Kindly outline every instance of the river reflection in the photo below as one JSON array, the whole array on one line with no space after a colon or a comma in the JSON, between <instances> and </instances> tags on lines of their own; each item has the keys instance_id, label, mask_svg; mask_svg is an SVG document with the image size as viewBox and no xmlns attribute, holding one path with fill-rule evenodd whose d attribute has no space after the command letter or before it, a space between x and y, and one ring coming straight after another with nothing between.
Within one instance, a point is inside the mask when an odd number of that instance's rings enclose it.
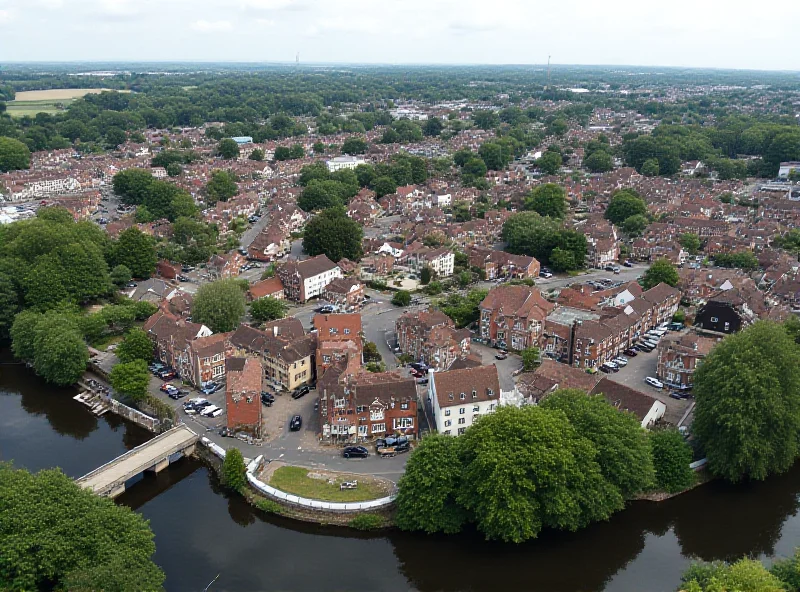
<instances>
[{"instance_id":1,"label":"river reflection","mask_svg":"<svg viewBox=\"0 0 800 592\"><path fill-rule=\"evenodd\" d=\"M258 511L236 496L229 496L206 466L193 459L182 459L157 475L147 474L117 500L148 517L156 536L157 551L155 559L167 574L166 588L171 591L202 590L217 574L221 574L210 591L236 590L365 591L379 590L464 591L544 591L548 592L674 590L690 559L734 559L744 555L769 557L789 554L800 541L800 520L796 517L800 490L800 464L788 473L765 482L736 485L713 483L663 503L637 502L608 521L575 533L545 532L539 539L519 546L485 542L475 531L452 537L416 535L394 531L377 535L300 523ZM0 371L0 456L32 470L59 465L71 476L81 475L151 437L144 430L108 414L98 420L71 398L75 392L45 386L22 367L1 366Z\"/></svg>"}]
</instances>

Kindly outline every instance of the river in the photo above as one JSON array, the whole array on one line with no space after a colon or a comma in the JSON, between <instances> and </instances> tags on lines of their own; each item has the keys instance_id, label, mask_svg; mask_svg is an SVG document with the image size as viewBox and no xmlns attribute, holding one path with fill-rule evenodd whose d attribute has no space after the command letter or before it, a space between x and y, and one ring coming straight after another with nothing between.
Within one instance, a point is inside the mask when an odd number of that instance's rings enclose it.
<instances>
[{"instance_id":1,"label":"river","mask_svg":"<svg viewBox=\"0 0 800 592\"><path fill-rule=\"evenodd\" d=\"M637 502L608 521L574 533L547 533L536 541L518 546L486 542L474 532L451 537L415 535L397 532L375 535L303 524L264 514L222 491L213 473L197 460L183 459L157 475L147 475L116 500L149 518L158 545L155 560L166 572L167 591L200 591L219 574L210 591L294 590L299 591L532 591L565 592L591 591L626 592L674 590L682 572L692 559L734 559L744 555L767 557L789 555L800 542L800 520L797 515L800 486L800 464L785 475L761 483L732 486L716 482L664 503ZM15 464L33 471L57 465L73 478L84 474L151 437L145 430L108 414L98 419L70 398L76 391L49 387L22 366L0 364L0 460L14 460Z\"/></svg>"}]
</instances>

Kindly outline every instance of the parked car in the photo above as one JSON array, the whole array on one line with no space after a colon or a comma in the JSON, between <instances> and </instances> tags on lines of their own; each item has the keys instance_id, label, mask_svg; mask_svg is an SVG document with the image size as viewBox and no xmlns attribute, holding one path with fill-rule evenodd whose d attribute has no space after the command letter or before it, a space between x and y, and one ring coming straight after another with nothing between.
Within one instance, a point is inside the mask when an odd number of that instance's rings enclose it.
<instances>
[{"instance_id":1,"label":"parked car","mask_svg":"<svg viewBox=\"0 0 800 592\"><path fill-rule=\"evenodd\" d=\"M188 277L180 274L179 273L176 277L176 279L180 282L186 282L190 281Z\"/></svg>"},{"instance_id":2,"label":"parked car","mask_svg":"<svg viewBox=\"0 0 800 592\"><path fill-rule=\"evenodd\" d=\"M625 260L623 263L624 266L629 268L632 267L633 267L633 263L629 260Z\"/></svg>"},{"instance_id":3,"label":"parked car","mask_svg":"<svg viewBox=\"0 0 800 592\"><path fill-rule=\"evenodd\" d=\"M416 383L421 385L425 385L429 383L429 379L427 378L421 378L416 381Z\"/></svg>"},{"instance_id":4,"label":"parked car","mask_svg":"<svg viewBox=\"0 0 800 592\"><path fill-rule=\"evenodd\" d=\"M269 407L273 404L275 400L275 396L265 391L262 391L260 396L261 398L261 402L265 405Z\"/></svg>"},{"instance_id":5,"label":"parked car","mask_svg":"<svg viewBox=\"0 0 800 592\"><path fill-rule=\"evenodd\" d=\"M546 279L548 279L552 277L554 275L550 272L546 271L540 271L539 273L539 277Z\"/></svg>"},{"instance_id":6,"label":"parked car","mask_svg":"<svg viewBox=\"0 0 800 592\"><path fill-rule=\"evenodd\" d=\"M498 360L504 360L508 358L508 354L506 351L500 350L494 357Z\"/></svg>"},{"instance_id":7,"label":"parked car","mask_svg":"<svg viewBox=\"0 0 800 592\"><path fill-rule=\"evenodd\" d=\"M169 370L164 370L159 373L158 376L163 380L171 380L175 378L177 376L174 370L171 370L167 369Z\"/></svg>"},{"instance_id":8,"label":"parked car","mask_svg":"<svg viewBox=\"0 0 800 592\"><path fill-rule=\"evenodd\" d=\"M408 438L405 436L390 436L385 438L378 438L375 443L376 450L387 447L393 447L397 446L401 444L408 444Z\"/></svg>"},{"instance_id":9,"label":"parked car","mask_svg":"<svg viewBox=\"0 0 800 592\"><path fill-rule=\"evenodd\" d=\"M302 419L300 415L296 415L291 418L289 423L289 427L290 431L299 431L302 426Z\"/></svg>"},{"instance_id":10,"label":"parked car","mask_svg":"<svg viewBox=\"0 0 800 592\"><path fill-rule=\"evenodd\" d=\"M139 285L135 282L128 282L126 285L126 287L130 288L134 288L138 286Z\"/></svg>"},{"instance_id":11,"label":"parked car","mask_svg":"<svg viewBox=\"0 0 800 592\"><path fill-rule=\"evenodd\" d=\"M629 362L627 358L622 357L618 357L613 360L614 363L621 367L625 367L628 363Z\"/></svg>"},{"instance_id":12,"label":"parked car","mask_svg":"<svg viewBox=\"0 0 800 592\"><path fill-rule=\"evenodd\" d=\"M208 395L212 394L221 388L220 384L213 382L208 382L200 389L203 394Z\"/></svg>"},{"instance_id":13,"label":"parked car","mask_svg":"<svg viewBox=\"0 0 800 592\"><path fill-rule=\"evenodd\" d=\"M298 399L304 396L310 392L310 388L306 385L304 385L297 388L291 395L293 399Z\"/></svg>"},{"instance_id":14,"label":"parked car","mask_svg":"<svg viewBox=\"0 0 800 592\"><path fill-rule=\"evenodd\" d=\"M670 331L679 331L683 330L684 326L684 324L679 322L672 322L674 323L670 323L668 327Z\"/></svg>"},{"instance_id":15,"label":"parked car","mask_svg":"<svg viewBox=\"0 0 800 592\"><path fill-rule=\"evenodd\" d=\"M632 357L636 357L638 354L637 350L636 350L632 348L627 348L623 353L627 356Z\"/></svg>"},{"instance_id":16,"label":"parked car","mask_svg":"<svg viewBox=\"0 0 800 592\"><path fill-rule=\"evenodd\" d=\"M367 458L369 455L367 448L363 446L349 446L344 448L343 453L343 458Z\"/></svg>"},{"instance_id":17,"label":"parked car","mask_svg":"<svg viewBox=\"0 0 800 592\"><path fill-rule=\"evenodd\" d=\"M647 377L644 379L646 383L654 387L655 388L659 389L663 388L664 384L660 381L657 379L653 377Z\"/></svg>"},{"instance_id":18,"label":"parked car","mask_svg":"<svg viewBox=\"0 0 800 592\"><path fill-rule=\"evenodd\" d=\"M168 390L176 388L174 386L168 383L164 383L158 388L163 392L168 392Z\"/></svg>"},{"instance_id":19,"label":"parked car","mask_svg":"<svg viewBox=\"0 0 800 592\"><path fill-rule=\"evenodd\" d=\"M601 371L607 374L608 374L615 372L609 367L604 364L600 366L600 371Z\"/></svg>"},{"instance_id":20,"label":"parked car","mask_svg":"<svg viewBox=\"0 0 800 592\"><path fill-rule=\"evenodd\" d=\"M174 391L170 392L168 392L168 396L173 399L178 400L188 395L190 391L184 390L174 389Z\"/></svg>"},{"instance_id":21,"label":"parked car","mask_svg":"<svg viewBox=\"0 0 800 592\"><path fill-rule=\"evenodd\" d=\"M203 416L208 416L210 417L212 413L220 408L215 405L211 404L206 406L200 411L199 410L199 414Z\"/></svg>"},{"instance_id":22,"label":"parked car","mask_svg":"<svg viewBox=\"0 0 800 592\"><path fill-rule=\"evenodd\" d=\"M682 400L690 398L688 394L678 391L672 391L669 393L669 397L674 398L672 399Z\"/></svg>"}]
</instances>

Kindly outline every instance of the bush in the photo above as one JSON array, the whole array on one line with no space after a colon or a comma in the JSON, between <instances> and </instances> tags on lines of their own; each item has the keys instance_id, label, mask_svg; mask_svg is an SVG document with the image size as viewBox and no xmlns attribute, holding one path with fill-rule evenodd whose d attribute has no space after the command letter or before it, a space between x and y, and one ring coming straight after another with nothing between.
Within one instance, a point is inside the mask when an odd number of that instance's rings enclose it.
<instances>
[{"instance_id":1,"label":"bush","mask_svg":"<svg viewBox=\"0 0 800 592\"><path fill-rule=\"evenodd\" d=\"M265 498L259 498L253 503L258 509L268 513L278 514L282 514L282 507L278 503L273 500Z\"/></svg>"},{"instance_id":2,"label":"bush","mask_svg":"<svg viewBox=\"0 0 800 592\"><path fill-rule=\"evenodd\" d=\"M658 488L669 493L676 493L689 487L693 484L695 476L689 465L692 461L692 450L678 431L674 429L665 429L650 432L649 437L651 443L656 482Z\"/></svg>"},{"instance_id":3,"label":"bush","mask_svg":"<svg viewBox=\"0 0 800 592\"><path fill-rule=\"evenodd\" d=\"M411 301L411 295L408 291L404 290L398 290L394 295L391 301L393 305L401 307L405 307L409 305Z\"/></svg>"},{"instance_id":4,"label":"bush","mask_svg":"<svg viewBox=\"0 0 800 592\"><path fill-rule=\"evenodd\" d=\"M247 483L246 472L246 468L242 454L237 448L231 448L226 451L226 455L223 462L221 480L223 484L228 488L235 491L242 491Z\"/></svg>"},{"instance_id":5,"label":"bush","mask_svg":"<svg viewBox=\"0 0 800 592\"><path fill-rule=\"evenodd\" d=\"M381 528L385 525L385 520L379 515L366 513L368 514L360 514L349 521L348 526L355 529L362 530L375 530Z\"/></svg>"}]
</instances>

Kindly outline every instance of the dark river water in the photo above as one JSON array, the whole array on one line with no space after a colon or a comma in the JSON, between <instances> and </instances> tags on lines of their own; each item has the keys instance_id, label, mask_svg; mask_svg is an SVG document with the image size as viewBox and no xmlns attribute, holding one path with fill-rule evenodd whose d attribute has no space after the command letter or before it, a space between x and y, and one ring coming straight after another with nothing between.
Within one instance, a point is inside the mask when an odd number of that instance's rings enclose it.
<instances>
[{"instance_id":1,"label":"dark river water","mask_svg":"<svg viewBox=\"0 0 800 592\"><path fill-rule=\"evenodd\" d=\"M118 503L130 506L148 519L156 536L156 562L165 570L167 591L201 591L219 574L210 591L452 591L539 591L568 592L591 591L628 592L674 590L681 574L692 559L725 560L745 555L768 558L789 555L800 542L800 520L796 516L800 491L800 464L787 474L762 483L733 486L714 483L664 503L637 502L608 521L575 533L548 533L533 542L516 546L485 542L474 532L452 537L415 535L397 532L374 535L308 525L260 513L241 501L224 493L212 473L200 462L183 458L156 476L148 475L118 498ZM56 466L76 478L151 437L145 430L107 414L99 420L71 398L76 391L46 386L22 366L0 364L0 458L33 471Z\"/></svg>"}]
</instances>

